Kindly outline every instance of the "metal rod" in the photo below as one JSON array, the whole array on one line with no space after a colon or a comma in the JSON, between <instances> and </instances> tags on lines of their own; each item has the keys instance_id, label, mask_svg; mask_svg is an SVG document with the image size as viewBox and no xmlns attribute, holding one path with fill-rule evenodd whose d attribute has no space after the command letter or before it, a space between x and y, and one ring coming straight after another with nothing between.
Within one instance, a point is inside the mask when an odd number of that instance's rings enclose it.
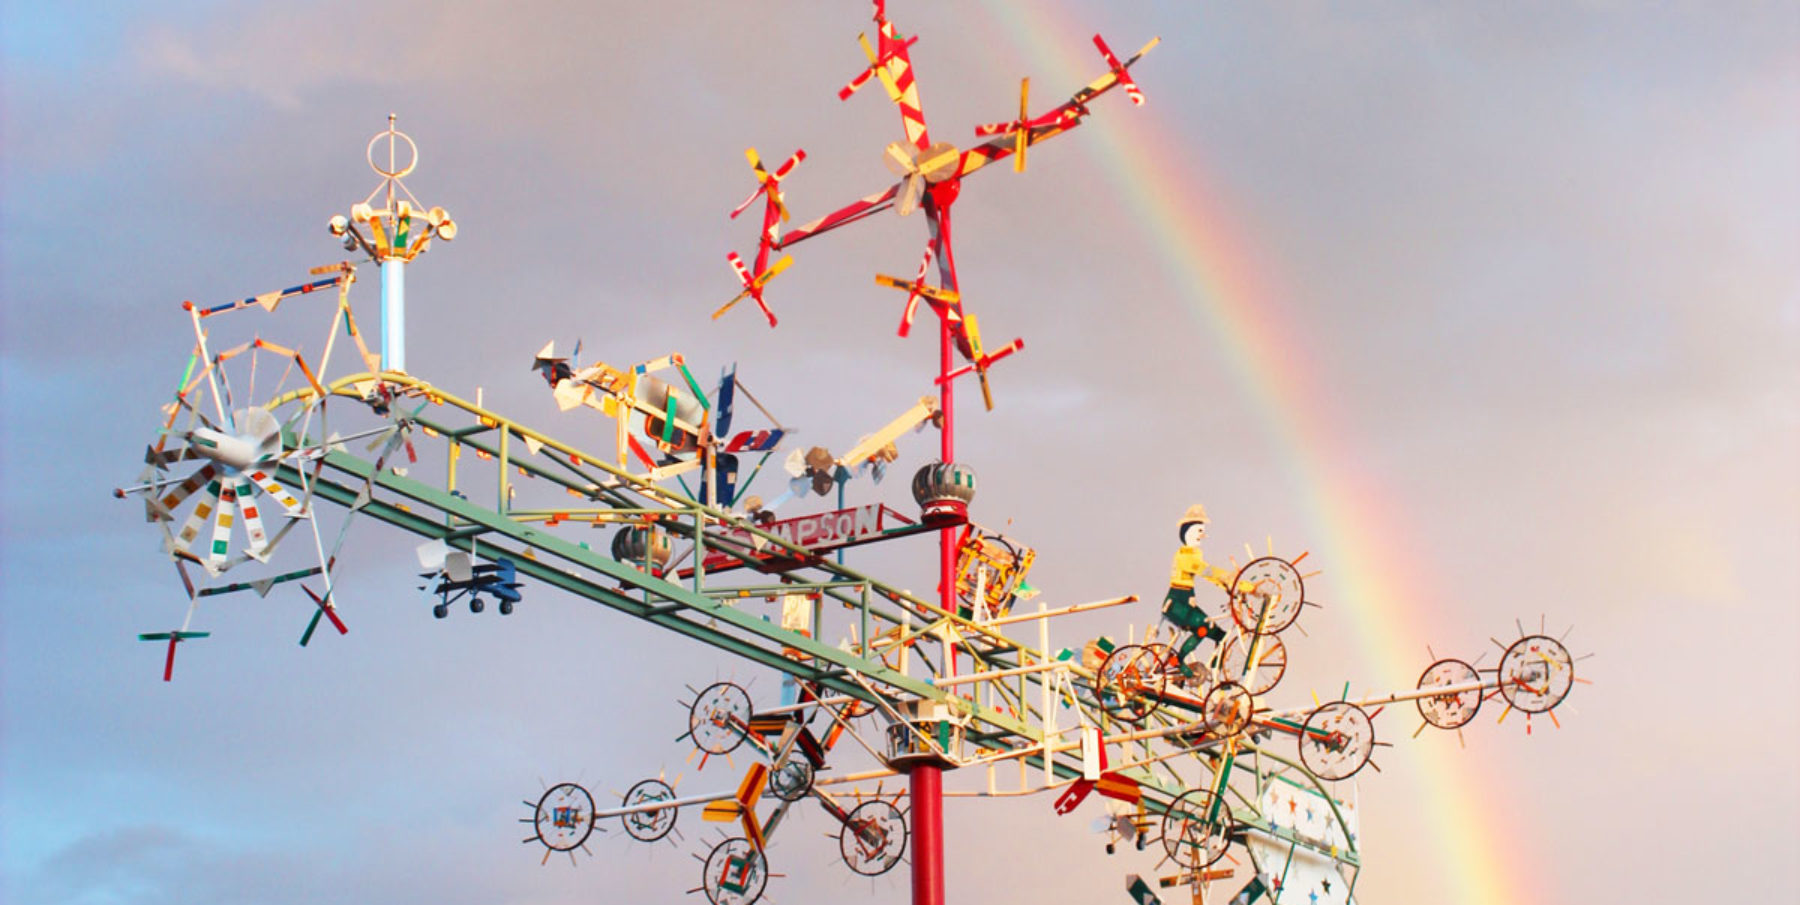
<instances>
[{"instance_id":1,"label":"metal rod","mask_svg":"<svg viewBox=\"0 0 1800 905\"><path fill-rule=\"evenodd\" d=\"M1018 614L982 621L982 625L990 627L1049 618L1097 609L1138 602L1140 598L1136 595L1128 595L1124 597L1073 605L1054 610L1041 610L1034 613Z\"/></svg>"}]
</instances>

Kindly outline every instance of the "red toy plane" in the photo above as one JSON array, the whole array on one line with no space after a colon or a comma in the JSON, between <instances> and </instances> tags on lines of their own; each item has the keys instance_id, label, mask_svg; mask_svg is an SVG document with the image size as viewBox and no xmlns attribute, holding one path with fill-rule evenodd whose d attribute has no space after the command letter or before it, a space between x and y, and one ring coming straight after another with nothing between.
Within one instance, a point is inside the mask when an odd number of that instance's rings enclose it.
<instances>
[{"instance_id":1,"label":"red toy plane","mask_svg":"<svg viewBox=\"0 0 1800 905\"><path fill-rule=\"evenodd\" d=\"M806 157L804 149L799 149L772 173L765 169L755 148L746 149L746 156L760 185L729 216L734 219L752 204L760 194L765 200L763 224L753 269L747 268L736 252L729 253L728 258L744 289L711 315L716 320L742 299L748 297L754 300L773 328L778 322L763 297L763 287L792 263L791 257L785 256L770 266L769 261L770 252L780 241L780 224L790 218L780 190L780 183Z\"/></svg>"}]
</instances>

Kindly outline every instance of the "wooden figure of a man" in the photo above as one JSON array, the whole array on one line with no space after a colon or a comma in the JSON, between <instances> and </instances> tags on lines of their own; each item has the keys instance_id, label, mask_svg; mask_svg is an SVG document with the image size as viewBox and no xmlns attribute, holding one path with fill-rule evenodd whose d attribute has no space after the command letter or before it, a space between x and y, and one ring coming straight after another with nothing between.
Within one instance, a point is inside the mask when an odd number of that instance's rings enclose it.
<instances>
[{"instance_id":1,"label":"wooden figure of a man","mask_svg":"<svg viewBox=\"0 0 1800 905\"><path fill-rule=\"evenodd\" d=\"M1190 653L1205 639L1217 642L1223 638L1224 631L1213 623L1202 608L1194 602L1194 585L1197 577L1203 578L1229 592L1232 575L1208 564L1202 556L1201 543L1205 537L1208 520L1203 504L1194 504L1185 512L1179 525L1180 546L1173 559L1169 589L1162 606L1162 614L1165 620L1187 634L1177 649L1177 659L1185 665Z\"/></svg>"}]
</instances>

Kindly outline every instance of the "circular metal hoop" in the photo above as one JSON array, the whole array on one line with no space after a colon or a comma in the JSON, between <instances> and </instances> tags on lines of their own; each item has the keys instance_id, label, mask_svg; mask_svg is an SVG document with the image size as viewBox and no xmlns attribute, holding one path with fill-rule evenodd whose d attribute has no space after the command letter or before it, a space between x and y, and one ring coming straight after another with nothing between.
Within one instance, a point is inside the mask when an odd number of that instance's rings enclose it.
<instances>
[{"instance_id":1,"label":"circular metal hoop","mask_svg":"<svg viewBox=\"0 0 1800 905\"><path fill-rule=\"evenodd\" d=\"M1356 705L1342 701L1326 703L1313 711L1304 724L1299 743L1299 755L1304 766L1318 778L1333 781L1347 778L1362 769L1369 761L1375 742L1373 725L1366 712Z\"/></svg>"},{"instance_id":2,"label":"circular metal hoop","mask_svg":"<svg viewBox=\"0 0 1800 905\"><path fill-rule=\"evenodd\" d=\"M846 865L853 871L864 876L878 876L892 869L900 860L907 846L909 831L903 814L890 802L884 799L874 799L863 803L849 813L839 833L840 852Z\"/></svg>"},{"instance_id":3,"label":"circular metal hoop","mask_svg":"<svg viewBox=\"0 0 1800 905\"><path fill-rule=\"evenodd\" d=\"M1149 647L1138 645L1125 645L1115 650L1103 663L1096 678L1096 691L1102 707L1108 715L1127 722L1138 723L1151 715L1160 705L1160 697L1165 688L1166 674L1156 652Z\"/></svg>"},{"instance_id":4,"label":"circular metal hoop","mask_svg":"<svg viewBox=\"0 0 1800 905\"><path fill-rule=\"evenodd\" d=\"M767 783L768 792L778 799L788 802L798 801L805 797L812 789L815 776L814 766L810 760L798 755L791 755L786 762L771 771Z\"/></svg>"},{"instance_id":5,"label":"circular metal hoop","mask_svg":"<svg viewBox=\"0 0 1800 905\"><path fill-rule=\"evenodd\" d=\"M1219 684L1209 691L1204 701L1203 712L1212 732L1220 738L1229 738L1240 734L1249 726L1254 713L1254 704L1251 692L1242 685L1233 681L1227 681Z\"/></svg>"},{"instance_id":6,"label":"circular metal hoop","mask_svg":"<svg viewBox=\"0 0 1800 905\"><path fill-rule=\"evenodd\" d=\"M734 837L723 841L713 848L706 858L703 868L703 890L711 905L749 905L759 899L765 888L768 879L767 860L746 838Z\"/></svg>"},{"instance_id":7,"label":"circular metal hoop","mask_svg":"<svg viewBox=\"0 0 1800 905\"><path fill-rule=\"evenodd\" d=\"M1213 864L1225 855L1230 843L1232 820L1229 806L1209 790L1194 789L1185 792L1172 803L1164 816L1162 842L1169 857L1184 868L1197 870Z\"/></svg>"},{"instance_id":8,"label":"circular metal hoop","mask_svg":"<svg viewBox=\"0 0 1800 905\"><path fill-rule=\"evenodd\" d=\"M718 682L701 691L690 708L689 737L703 753L714 755L726 754L736 749L746 740L752 707L748 694L742 687L730 682Z\"/></svg>"},{"instance_id":9,"label":"circular metal hoop","mask_svg":"<svg viewBox=\"0 0 1800 905\"><path fill-rule=\"evenodd\" d=\"M655 842L665 837L674 828L679 810L674 807L663 807L621 815L625 831L634 839L644 842ZM646 779L637 783L623 796L622 805L628 808L660 801L672 801L675 797L673 788L659 779Z\"/></svg>"},{"instance_id":10,"label":"circular metal hoop","mask_svg":"<svg viewBox=\"0 0 1800 905\"><path fill-rule=\"evenodd\" d=\"M1304 604L1304 582L1297 568L1286 560L1276 557L1263 557L1246 564L1234 579L1230 606L1233 619L1245 632L1273 634L1283 631L1296 621Z\"/></svg>"},{"instance_id":11,"label":"circular metal hoop","mask_svg":"<svg viewBox=\"0 0 1800 905\"><path fill-rule=\"evenodd\" d=\"M1242 683L1254 695L1266 694L1278 684L1284 675L1287 664L1287 655L1284 644L1277 635L1260 636L1260 644L1255 644L1257 665L1252 669L1247 668L1256 635L1234 634L1226 643L1219 657L1220 672L1225 679Z\"/></svg>"},{"instance_id":12,"label":"circular metal hoop","mask_svg":"<svg viewBox=\"0 0 1800 905\"><path fill-rule=\"evenodd\" d=\"M592 797L584 787L574 783L561 783L546 790L535 807L534 828L540 841L547 847L555 851L570 851L583 845L595 827L593 816L595 809Z\"/></svg>"},{"instance_id":13,"label":"circular metal hoop","mask_svg":"<svg viewBox=\"0 0 1800 905\"><path fill-rule=\"evenodd\" d=\"M1448 730L1457 729L1474 719L1482 703L1483 689L1477 688L1418 699L1416 703L1422 718L1433 727ZM1416 688L1422 690L1480 683L1479 673L1470 664L1452 657L1432 663L1422 674Z\"/></svg>"},{"instance_id":14,"label":"circular metal hoop","mask_svg":"<svg viewBox=\"0 0 1800 905\"><path fill-rule=\"evenodd\" d=\"M1562 702L1572 687L1574 676L1572 657L1567 649L1559 640L1543 635L1530 635L1517 640L1504 652L1499 669L1500 690L1503 696L1512 707L1527 713L1540 713L1550 710Z\"/></svg>"},{"instance_id":15,"label":"circular metal hoop","mask_svg":"<svg viewBox=\"0 0 1800 905\"><path fill-rule=\"evenodd\" d=\"M407 135L390 125L388 129L376 134L369 142L366 151L366 157L371 168L379 175L388 179L400 179L412 173L418 162L418 152L415 142ZM387 137L391 169L384 168L376 162L375 154L376 144ZM399 167L392 161L399 142L404 142L410 153L410 159L404 167Z\"/></svg>"}]
</instances>

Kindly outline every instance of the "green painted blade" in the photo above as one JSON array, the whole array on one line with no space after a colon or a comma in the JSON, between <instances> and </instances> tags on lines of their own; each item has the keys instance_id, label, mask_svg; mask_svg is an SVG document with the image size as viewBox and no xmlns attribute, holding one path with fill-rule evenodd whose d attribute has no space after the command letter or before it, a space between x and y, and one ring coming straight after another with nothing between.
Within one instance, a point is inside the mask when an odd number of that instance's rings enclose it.
<instances>
[{"instance_id":1,"label":"green painted blade","mask_svg":"<svg viewBox=\"0 0 1800 905\"><path fill-rule=\"evenodd\" d=\"M323 608L316 608L311 619L298 644L303 647L307 646L309 642L320 622L324 612Z\"/></svg>"}]
</instances>

